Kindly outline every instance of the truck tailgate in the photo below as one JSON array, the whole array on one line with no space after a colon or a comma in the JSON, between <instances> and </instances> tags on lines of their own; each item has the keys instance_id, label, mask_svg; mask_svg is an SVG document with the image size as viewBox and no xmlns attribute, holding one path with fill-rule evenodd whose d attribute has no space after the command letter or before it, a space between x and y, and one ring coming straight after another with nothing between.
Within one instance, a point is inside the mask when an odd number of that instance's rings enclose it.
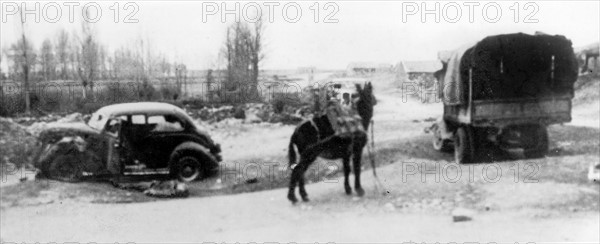
<instances>
[{"instance_id":1,"label":"truck tailgate","mask_svg":"<svg viewBox=\"0 0 600 244\"><path fill-rule=\"evenodd\" d=\"M571 98L566 97L564 98L524 99L512 100L489 100L473 101L471 118L474 123L507 123L511 122L521 123L530 121L537 123L544 123L548 124L569 122L571 119Z\"/></svg>"}]
</instances>

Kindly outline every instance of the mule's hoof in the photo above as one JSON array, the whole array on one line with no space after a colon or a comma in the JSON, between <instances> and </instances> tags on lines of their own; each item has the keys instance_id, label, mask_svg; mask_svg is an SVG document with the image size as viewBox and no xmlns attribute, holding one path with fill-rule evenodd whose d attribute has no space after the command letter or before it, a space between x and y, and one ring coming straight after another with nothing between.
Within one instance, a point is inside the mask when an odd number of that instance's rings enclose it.
<instances>
[{"instance_id":1,"label":"mule's hoof","mask_svg":"<svg viewBox=\"0 0 600 244\"><path fill-rule=\"evenodd\" d=\"M293 203L291 204L294 204L298 202L298 200L295 195L291 194L288 194L287 198Z\"/></svg>"},{"instance_id":2,"label":"mule's hoof","mask_svg":"<svg viewBox=\"0 0 600 244\"><path fill-rule=\"evenodd\" d=\"M311 200L307 197L309 196L302 196L303 203L304 202L308 202Z\"/></svg>"},{"instance_id":3,"label":"mule's hoof","mask_svg":"<svg viewBox=\"0 0 600 244\"><path fill-rule=\"evenodd\" d=\"M355 189L357 193L357 195L361 197L364 196L365 192L362 188L359 188Z\"/></svg>"}]
</instances>

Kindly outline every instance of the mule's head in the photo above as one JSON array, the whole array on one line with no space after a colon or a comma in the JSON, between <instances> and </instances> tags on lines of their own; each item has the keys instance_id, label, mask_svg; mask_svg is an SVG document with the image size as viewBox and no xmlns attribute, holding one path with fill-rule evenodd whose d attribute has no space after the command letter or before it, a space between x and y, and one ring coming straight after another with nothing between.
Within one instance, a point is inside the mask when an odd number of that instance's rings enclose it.
<instances>
[{"instance_id":1,"label":"mule's head","mask_svg":"<svg viewBox=\"0 0 600 244\"><path fill-rule=\"evenodd\" d=\"M366 130L373 116L373 108L377 103L376 99L373 93L373 87L371 82L367 82L363 88L360 84L356 84L357 93L358 95L358 99L356 105L357 110L363 121L363 125Z\"/></svg>"}]
</instances>

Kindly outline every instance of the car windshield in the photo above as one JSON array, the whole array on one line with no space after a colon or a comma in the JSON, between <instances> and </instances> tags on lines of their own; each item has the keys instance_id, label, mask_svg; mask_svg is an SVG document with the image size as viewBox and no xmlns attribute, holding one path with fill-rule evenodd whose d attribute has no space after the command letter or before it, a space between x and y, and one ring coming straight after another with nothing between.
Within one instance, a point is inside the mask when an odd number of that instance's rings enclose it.
<instances>
[{"instance_id":1,"label":"car windshield","mask_svg":"<svg viewBox=\"0 0 600 244\"><path fill-rule=\"evenodd\" d=\"M108 119L108 116L99 112L95 112L91 117L89 121L88 122L88 126L89 126L97 130L101 131L104 127Z\"/></svg>"}]
</instances>

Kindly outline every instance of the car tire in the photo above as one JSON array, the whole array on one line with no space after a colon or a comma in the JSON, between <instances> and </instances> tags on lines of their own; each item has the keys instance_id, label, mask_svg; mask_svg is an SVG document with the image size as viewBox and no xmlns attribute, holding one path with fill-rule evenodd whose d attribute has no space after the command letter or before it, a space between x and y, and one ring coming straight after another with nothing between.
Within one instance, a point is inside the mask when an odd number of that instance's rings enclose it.
<instances>
[{"instance_id":1,"label":"car tire","mask_svg":"<svg viewBox=\"0 0 600 244\"><path fill-rule=\"evenodd\" d=\"M204 178L205 174L204 169L201 164L197 157L187 155L181 156L183 157L178 157L173 166L172 171L172 175L180 181L185 182L191 182L197 179Z\"/></svg>"},{"instance_id":2,"label":"car tire","mask_svg":"<svg viewBox=\"0 0 600 244\"><path fill-rule=\"evenodd\" d=\"M455 135L454 144L454 148L455 162L459 164L465 164L473 162L474 150L474 146L473 144L474 140L473 132L471 128L466 126L462 126L457 129Z\"/></svg>"},{"instance_id":3,"label":"car tire","mask_svg":"<svg viewBox=\"0 0 600 244\"><path fill-rule=\"evenodd\" d=\"M76 155L70 154L65 155L58 155L52 159L48 166L46 175L51 179L55 179L60 181L71 182L79 182L82 175L81 164L80 158Z\"/></svg>"},{"instance_id":4,"label":"car tire","mask_svg":"<svg viewBox=\"0 0 600 244\"><path fill-rule=\"evenodd\" d=\"M547 154L549 145L549 140L547 130L548 129L544 126L540 126L536 129L536 133L535 135L537 143L533 146L534 147L524 149L524 156L527 158L541 158L543 157Z\"/></svg>"}]
</instances>

